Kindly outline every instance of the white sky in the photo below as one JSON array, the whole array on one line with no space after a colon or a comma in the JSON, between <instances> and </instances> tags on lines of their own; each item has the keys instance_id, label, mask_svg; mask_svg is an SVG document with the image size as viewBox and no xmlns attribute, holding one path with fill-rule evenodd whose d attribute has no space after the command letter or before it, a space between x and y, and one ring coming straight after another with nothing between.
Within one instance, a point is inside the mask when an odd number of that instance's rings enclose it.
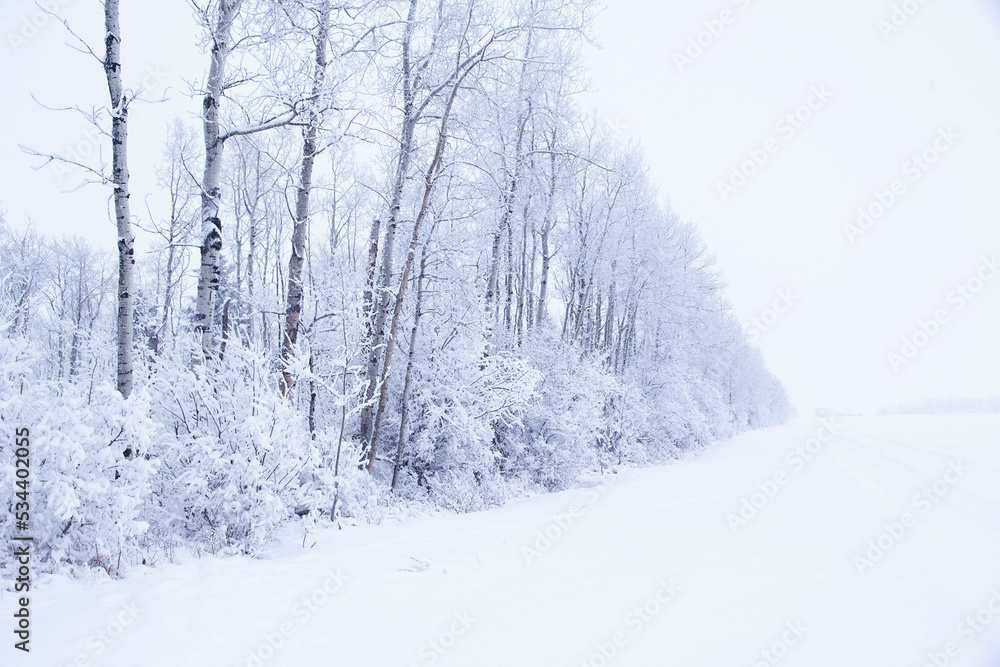
<instances>
[{"instance_id":1,"label":"white sky","mask_svg":"<svg viewBox=\"0 0 1000 667\"><path fill-rule=\"evenodd\" d=\"M939 396L1000 396L1000 274L960 309L950 291L976 275L984 258L1000 254L1000 1L988 0L911 1L919 10L886 39L878 26L894 12L890 0L841 0L833 4L798 0L610 0L595 29L604 49L587 51L594 86L585 103L597 107L629 138L641 142L665 201L683 218L699 225L729 283L728 293L744 323L762 315L783 289L798 300L758 337L764 355L804 414L821 405L870 409L889 403ZM60 176L52 167L36 173L17 144L61 152L87 141L86 125L73 116L40 110L28 93L50 105L103 104L107 94L98 64L65 48L66 34L27 0L1 0L0 89L7 93L0 111L0 207L15 226L30 216L44 234L78 233L113 247L114 229L107 215L107 193L97 186L65 194L79 182L79 175ZM150 76L154 97L169 87L167 104L133 106L130 118L133 214L146 218L144 196L155 189L153 173L169 118L198 113L198 101L186 98L187 81L201 79L205 65L185 0L123 1L124 73L133 86ZM949 319L913 359L894 372L886 356L942 308ZM876 222L850 244L843 228L896 180L902 181L903 193ZM100 39L102 28L99 0L47 0L58 3L80 33ZM717 185L770 138L776 139L766 163L723 203ZM932 147L941 128L950 128L959 138L915 182L904 169L911 156ZM726 9L731 22L680 72L674 57ZM824 87L832 95L790 136L775 124L808 100L812 87ZM26 23L42 23L34 35Z\"/></svg>"},{"instance_id":2,"label":"white sky","mask_svg":"<svg viewBox=\"0 0 1000 667\"><path fill-rule=\"evenodd\" d=\"M699 225L729 282L728 292L742 320L747 323L771 305L779 289L790 289L800 300L759 338L765 357L803 413L819 405L863 408L926 397L1000 395L1000 275L959 312L947 299L950 289L975 275L982 256L1000 255L1000 7L995 0L954 0L924 3L902 28L884 40L878 21L892 17L893 1L843 0L834 3L787 0L684 2L673 0L610 0L596 27L604 50L590 54L595 105L645 147L655 180L675 212ZM842 228L896 178L905 182L906 193L852 245ZM894 373L886 356L940 308L948 308L950 319L914 359ZM715 185L772 136L781 148L724 204ZM902 170L911 155L931 146L939 127L953 127L961 138L914 183ZM699 57L680 72L673 56L726 8L734 19ZM813 85L825 85L833 97L787 141L774 124L804 103Z\"/></svg>"}]
</instances>

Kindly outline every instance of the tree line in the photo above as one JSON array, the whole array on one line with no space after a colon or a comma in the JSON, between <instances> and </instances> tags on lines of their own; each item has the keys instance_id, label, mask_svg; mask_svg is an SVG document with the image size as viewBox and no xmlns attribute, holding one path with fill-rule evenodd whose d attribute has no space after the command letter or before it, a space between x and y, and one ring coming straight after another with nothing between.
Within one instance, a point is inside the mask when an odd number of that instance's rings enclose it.
<instances>
[{"instance_id":1,"label":"tree line","mask_svg":"<svg viewBox=\"0 0 1000 667\"><path fill-rule=\"evenodd\" d=\"M721 279L695 230L662 205L640 152L577 102L587 83L580 57L596 10L590 0L216 0L191 3L206 49L205 71L190 99L201 120L179 119L166 128L157 174L163 203L137 216L129 196L128 119L141 95L127 87L130 66L121 57L122 40L142 40L120 24L118 0L105 0L105 49L85 49L101 63L108 83L108 106L94 118L111 145L111 165L73 165L110 189L118 235L116 280L112 253L75 238L52 240L2 224L4 361L6 387L34 385L19 393L20 411L43 422L39 446L79 464L41 479L62 489L47 540L54 562L78 563L118 549L131 563L183 544L253 552L289 517L372 521L408 502L473 510L531 490L563 488L589 472L663 460L732 433L781 421L789 412L784 390L749 343L723 296ZM78 456L56 432L70 416L92 428ZM126 495L139 494L116 523L95 514ZM137 259L135 226L152 250ZM67 158L35 151L49 162Z\"/></svg>"}]
</instances>

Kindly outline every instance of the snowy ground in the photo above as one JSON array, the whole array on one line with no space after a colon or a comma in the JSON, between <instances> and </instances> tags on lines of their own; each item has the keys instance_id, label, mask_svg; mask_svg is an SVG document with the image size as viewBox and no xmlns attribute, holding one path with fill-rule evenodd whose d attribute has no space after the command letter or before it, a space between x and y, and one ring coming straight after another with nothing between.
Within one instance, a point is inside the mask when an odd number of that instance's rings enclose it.
<instances>
[{"instance_id":1,"label":"snowy ground","mask_svg":"<svg viewBox=\"0 0 1000 667\"><path fill-rule=\"evenodd\" d=\"M34 633L30 658L11 649L12 594L2 594L3 665L153 667L313 666L418 667L429 665L476 667L803 665L809 667L1000 666L1000 415L845 418L832 439L820 423L801 423L740 436L681 464L623 472L598 486L529 499L483 514L423 518L402 524L316 532L302 549L301 536L269 561L206 558L134 571L123 580L92 585L55 578L40 586L33 597Z\"/></svg>"}]
</instances>

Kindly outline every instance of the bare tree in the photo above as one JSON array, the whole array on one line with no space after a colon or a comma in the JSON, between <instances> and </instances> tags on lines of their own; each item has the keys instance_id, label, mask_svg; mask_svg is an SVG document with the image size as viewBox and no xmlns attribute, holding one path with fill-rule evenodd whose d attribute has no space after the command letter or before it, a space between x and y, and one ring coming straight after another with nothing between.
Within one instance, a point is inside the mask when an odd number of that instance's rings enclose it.
<instances>
[{"instance_id":1,"label":"bare tree","mask_svg":"<svg viewBox=\"0 0 1000 667\"><path fill-rule=\"evenodd\" d=\"M374 415L372 401L379 380L379 363L389 305L389 291L392 274L395 234L398 224L404 189L413 155L415 129L433 98L430 93L419 103L415 98L418 93L415 89L418 83L412 54L418 0L410 0L401 46L402 119L395 173L390 197L389 212L382 249L382 261L377 294L375 290L375 264L377 260L381 220L376 218L373 223L370 247L369 289L365 293L366 330L369 334L365 343L367 350L367 380L360 425L362 439L367 441L370 436ZM426 66L431 61L429 53L416 69L421 71L421 65Z\"/></svg>"},{"instance_id":2,"label":"bare tree","mask_svg":"<svg viewBox=\"0 0 1000 667\"><path fill-rule=\"evenodd\" d=\"M50 265L44 291L48 306L49 319L48 324L49 333L54 337L55 354L59 376L74 377L78 375L96 326L101 316L105 312L104 303L112 283L106 254L94 250L81 237L70 237L53 242Z\"/></svg>"},{"instance_id":3,"label":"bare tree","mask_svg":"<svg viewBox=\"0 0 1000 667\"><path fill-rule=\"evenodd\" d=\"M243 5L244 0L219 0L212 11L202 10L203 21L208 29L212 43L208 76L203 96L202 116L205 145L205 160L201 186L201 258L195 319L195 329L201 338L203 357L210 357L213 349L213 326L216 298L221 284L221 262L223 242L221 212L221 188L223 164L223 150L226 141L234 137L255 134L287 125L296 118L298 111L296 102L286 102L284 111L267 115L266 119L245 126L225 130L220 115L220 104L226 93L235 84L227 79L227 63L233 48L233 27Z\"/></svg>"},{"instance_id":4,"label":"bare tree","mask_svg":"<svg viewBox=\"0 0 1000 667\"><path fill-rule=\"evenodd\" d=\"M150 211L150 227L144 227L138 223L141 229L159 236L164 245L158 251L164 254L162 272L163 282L159 324L151 336L150 347L155 353L159 352L163 343L174 330L174 318L176 306L182 286L183 271L187 263L187 252L194 229L194 213L191 208L195 200L197 185L189 170L189 164L194 161L194 133L179 119L175 119L168 130L164 151L164 162L156 169L159 185L166 190L169 201L169 210L164 220L157 220Z\"/></svg>"},{"instance_id":5,"label":"bare tree","mask_svg":"<svg viewBox=\"0 0 1000 667\"><path fill-rule=\"evenodd\" d=\"M284 333L281 348L282 376L280 387L283 396L291 388L293 379L287 365L297 342L302 307L303 291L302 271L306 252L306 238L309 220L314 164L317 152L317 139L324 111L322 95L326 84L328 60L327 56L330 7L328 0L323 0L317 10L317 23L315 41L315 60L311 95L308 101L309 106L303 130L303 144L300 177L297 192L291 253L289 261L287 299Z\"/></svg>"},{"instance_id":6,"label":"bare tree","mask_svg":"<svg viewBox=\"0 0 1000 667\"><path fill-rule=\"evenodd\" d=\"M449 111L458 92L455 81L462 81L485 57L487 49L502 33L509 34L511 29L491 33L482 47L469 49L470 32L477 7L475 2L460 0L450 7L444 0L439 0L429 22L431 26L430 35L418 35L417 29L423 21L418 18L418 0L410 0L408 13L401 41L399 76L402 100L402 117L398 138L398 147L381 252L382 258L377 287L366 293L365 311L371 314L372 322L366 325L371 334L365 344L367 360L367 379L360 424L361 438L371 445L376 408L371 401L385 376L380 370L380 365L385 368L386 343L388 334L386 328L392 304L395 235L399 224L405 188L417 149L416 134L419 125L431 112L433 104L443 97ZM383 223L376 219L372 232L372 257L377 255L378 229ZM426 51L421 54L416 53L417 44L426 44ZM455 53L448 53L449 38L453 41ZM434 79L434 73L443 70L444 75Z\"/></svg>"},{"instance_id":7,"label":"bare tree","mask_svg":"<svg viewBox=\"0 0 1000 667\"><path fill-rule=\"evenodd\" d=\"M11 323L11 333L23 336L28 334L33 312L33 302L46 281L49 249L45 241L30 224L18 232L9 228L0 212L0 277L0 298L3 306L10 309L13 319Z\"/></svg>"},{"instance_id":8,"label":"bare tree","mask_svg":"<svg viewBox=\"0 0 1000 667\"><path fill-rule=\"evenodd\" d=\"M448 138L448 123L457 95L465 80L486 57L487 51L498 36L494 33L488 37L483 45L464 58L459 57L457 65L450 78L450 91L441 117L435 150L424 177L424 191L419 211L414 222L413 230L398 290L396 292L391 324L386 342L380 381L380 392L372 435L368 445L368 467L369 471L373 468L377 452L377 445L388 400L388 378L404 299L413 265L419 238L420 227L427 214L437 177L441 166L445 148Z\"/></svg>"},{"instance_id":9,"label":"bare tree","mask_svg":"<svg viewBox=\"0 0 1000 667\"><path fill-rule=\"evenodd\" d=\"M118 285L117 346L117 389L126 398L130 395L133 387L133 335L134 301L135 238L132 230L129 205L129 179L127 149L127 119L129 102L122 83L121 46L121 31L119 19L119 0L105 0L105 41L106 51L104 67L111 100L112 177L114 205L118 237L119 270Z\"/></svg>"},{"instance_id":10,"label":"bare tree","mask_svg":"<svg viewBox=\"0 0 1000 667\"><path fill-rule=\"evenodd\" d=\"M201 187L201 215L202 225L201 260L195 320L195 330L200 334L204 356L210 355L212 350L212 320L214 315L215 299L220 283L220 264L222 245L222 225L220 215L220 184L222 169L223 148L225 139L220 129L219 106L225 87L226 63L232 47L231 42L232 25L244 0L220 0L217 11L217 17L212 34L211 58L207 84L203 100L203 126L205 145L205 161Z\"/></svg>"},{"instance_id":11,"label":"bare tree","mask_svg":"<svg viewBox=\"0 0 1000 667\"><path fill-rule=\"evenodd\" d=\"M27 153L46 158L45 164L55 162L80 168L91 175L84 183L99 183L111 186L118 241L117 241L119 262L117 299L118 313L116 326L117 342L117 390L126 398L130 395L133 385L133 333L134 299L135 244L129 205L129 178L127 144L128 116L129 107L135 96L130 97L123 84L121 54L121 29L119 17L119 0L104 0L104 56L100 56L79 36L71 29L68 22L49 10L42 8L46 13L60 21L78 44L75 48L100 63L104 71L110 98L109 114L111 119L110 137L112 146L112 161L110 175L106 173L104 164L97 167L86 164L74 157L43 153L22 147ZM87 111L74 107L67 109L81 114L103 134L108 134L101 126L101 111L94 109Z\"/></svg>"},{"instance_id":12,"label":"bare tree","mask_svg":"<svg viewBox=\"0 0 1000 667\"><path fill-rule=\"evenodd\" d=\"M421 249L421 255L419 273L417 279L417 288L413 322L409 342L409 349L401 405L400 427L391 482L391 489L395 490L402 461L402 457L407 434L409 411L409 398L412 382L416 356L417 344L420 323L423 312L423 303L427 272L428 248L438 222L436 218Z\"/></svg>"}]
</instances>

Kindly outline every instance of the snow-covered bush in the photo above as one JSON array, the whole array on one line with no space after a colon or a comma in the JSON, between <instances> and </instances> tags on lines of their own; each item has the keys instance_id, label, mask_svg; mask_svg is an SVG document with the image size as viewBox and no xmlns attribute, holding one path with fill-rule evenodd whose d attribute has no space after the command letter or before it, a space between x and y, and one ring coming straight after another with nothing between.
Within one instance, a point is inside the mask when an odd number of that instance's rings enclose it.
<instances>
[{"instance_id":1,"label":"snow-covered bush","mask_svg":"<svg viewBox=\"0 0 1000 667\"><path fill-rule=\"evenodd\" d=\"M278 391L275 374L270 369L267 356L234 340L228 343L225 357L187 367L181 359L166 357L154 364L149 390L154 399L154 414L167 431L155 450L164 468L155 492L172 531L215 550L254 553L262 548L270 535L299 508L315 502L314 469L322 461L303 418ZM194 350L179 347L175 355L190 355Z\"/></svg>"},{"instance_id":2,"label":"snow-covered bush","mask_svg":"<svg viewBox=\"0 0 1000 667\"><path fill-rule=\"evenodd\" d=\"M604 418L606 398L615 380L589 360L580 358L580 351L547 337L532 347L533 356L544 376L538 387L539 399L533 404L526 420L527 428L526 441L510 465L513 470L528 474L532 480L550 490L561 489L574 482L580 471L609 463L599 450L606 441L607 424Z\"/></svg>"},{"instance_id":3,"label":"snow-covered bush","mask_svg":"<svg viewBox=\"0 0 1000 667\"><path fill-rule=\"evenodd\" d=\"M438 364L425 363L420 366L411 396L409 442L405 450L404 462L413 482L445 506L466 511L494 504L506 497L501 485L510 448L523 439L525 413L533 402L535 388L542 375L522 359L506 352L488 353L484 339L459 340L455 347L462 352L440 357Z\"/></svg>"},{"instance_id":4,"label":"snow-covered bush","mask_svg":"<svg viewBox=\"0 0 1000 667\"><path fill-rule=\"evenodd\" d=\"M39 361L25 340L0 337L0 435L4 442L2 507L12 508L15 477L13 458L6 449L14 442L14 430L23 426L30 429L30 534L35 540L39 569L57 571L88 565L98 566L110 572L142 560L136 542L149 526L145 519L151 480L157 471L156 460L149 457L149 448L157 428L149 416L149 395L139 390L126 401L107 382L92 386L39 380L35 368ZM9 521L12 514L4 511L5 537L13 527Z\"/></svg>"}]
</instances>

